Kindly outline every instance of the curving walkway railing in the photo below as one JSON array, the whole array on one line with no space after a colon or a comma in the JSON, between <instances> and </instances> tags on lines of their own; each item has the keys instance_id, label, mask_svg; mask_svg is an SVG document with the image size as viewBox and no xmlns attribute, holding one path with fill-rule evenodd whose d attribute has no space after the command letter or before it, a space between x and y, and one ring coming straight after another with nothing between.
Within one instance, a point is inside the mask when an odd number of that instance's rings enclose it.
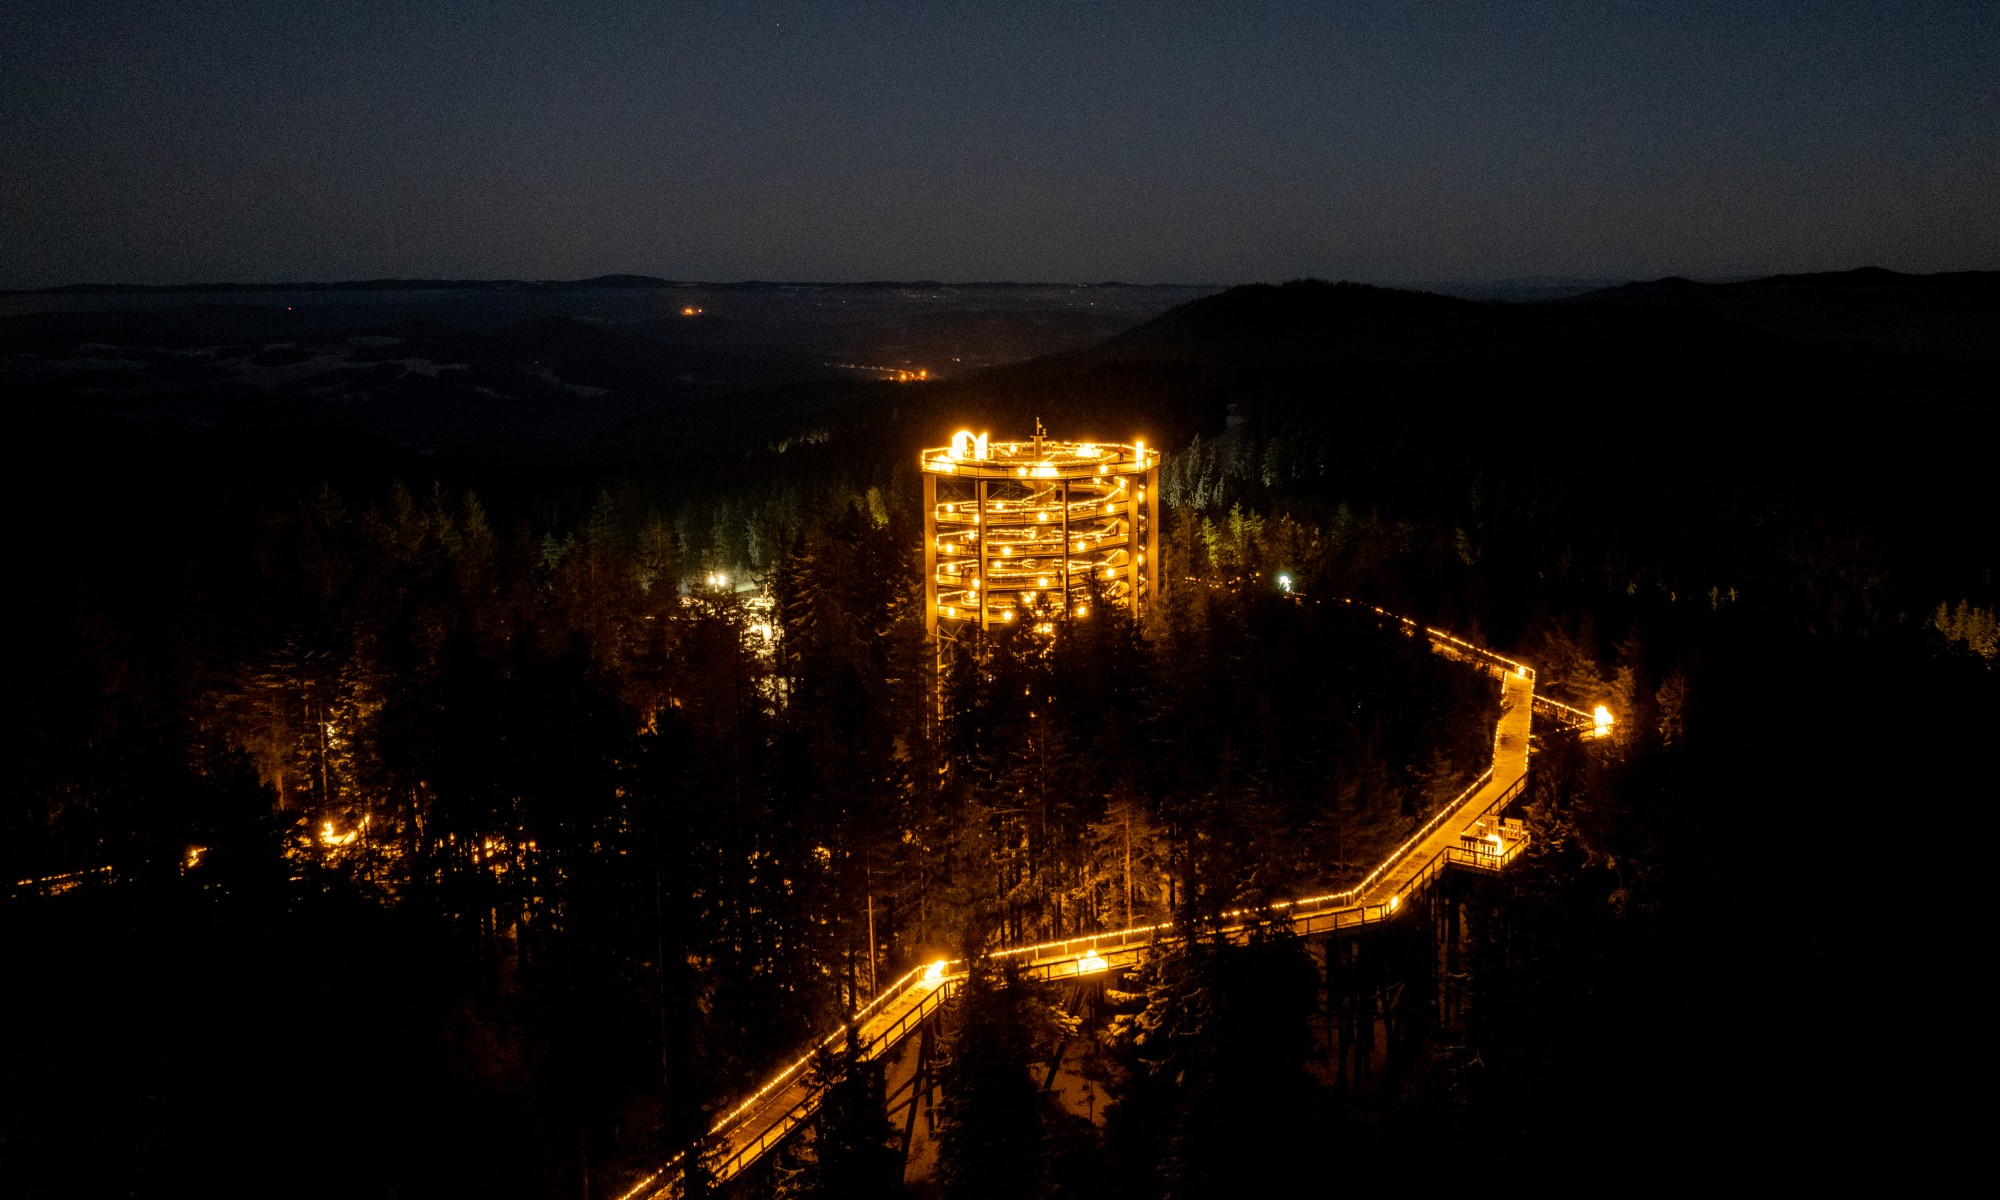
<instances>
[{"instance_id":1,"label":"curving walkway railing","mask_svg":"<svg viewBox=\"0 0 2000 1200\"><path fill-rule=\"evenodd\" d=\"M1529 736L1535 714L1570 726L1593 727L1593 715L1535 694L1532 667L1373 606L1348 600L1429 639L1433 650L1497 678L1503 686L1502 714L1495 732L1494 764L1417 829L1360 882L1338 892L1223 911L1221 935L1238 940L1279 920L1303 936L1387 922L1451 866L1492 872L1515 860L1528 841L1526 829L1501 830L1497 816L1521 795L1527 782ZM817 1110L825 1091L811 1066L821 1054L844 1042L853 1027L863 1060L891 1052L942 1008L966 976L964 962L941 962L913 969L889 984L869 1003L714 1122L709 1135L722 1146L712 1174L720 1182L735 1176L782 1142ZM992 958L1019 960L1024 973L1046 979L1077 977L1136 962L1145 949L1183 936L1174 922L1168 921L995 950ZM677 1194L683 1157L678 1155L624 1193L620 1200Z\"/></svg>"},{"instance_id":2,"label":"curving walkway railing","mask_svg":"<svg viewBox=\"0 0 2000 1200\"><path fill-rule=\"evenodd\" d=\"M927 984L921 980L921 971L912 971L897 995L908 993L913 986L920 992L914 1005L899 1014L886 1028L867 1032L862 1039L860 1058L867 1061L891 1050L938 1011L958 987L964 975L948 976ZM812 1085L793 1099L752 1139L734 1145L713 1170L718 1181L729 1179L770 1150L813 1114L824 1096L818 1080L807 1077Z\"/></svg>"}]
</instances>

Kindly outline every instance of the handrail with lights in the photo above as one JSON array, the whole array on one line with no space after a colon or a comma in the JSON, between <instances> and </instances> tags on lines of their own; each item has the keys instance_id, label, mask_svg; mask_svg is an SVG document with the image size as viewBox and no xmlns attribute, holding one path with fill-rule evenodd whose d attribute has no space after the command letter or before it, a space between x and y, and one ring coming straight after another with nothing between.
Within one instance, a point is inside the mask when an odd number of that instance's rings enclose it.
<instances>
[{"instance_id":1,"label":"handrail with lights","mask_svg":"<svg viewBox=\"0 0 2000 1200\"><path fill-rule=\"evenodd\" d=\"M1492 870L1513 860L1529 840L1523 828L1491 850L1446 845L1435 852L1386 901L1357 905L1354 899L1392 868L1407 861L1408 851L1431 835L1454 813L1467 820L1467 828L1508 807L1523 793L1527 780L1525 772L1473 815L1458 808L1491 780L1490 770L1401 845L1361 883L1337 893L1226 910L1221 916L1230 923L1217 928L1217 934L1235 941L1281 913L1301 936L1382 922L1398 914L1404 897L1422 892L1445 866L1455 864ZM1110 965L1105 953L1124 959L1145 947L1174 936L1172 921L992 952L995 958L1032 953L1027 969L1045 979L1067 978L1099 971Z\"/></svg>"},{"instance_id":2,"label":"handrail with lights","mask_svg":"<svg viewBox=\"0 0 2000 1200\"><path fill-rule=\"evenodd\" d=\"M1224 910L1219 916L1225 921L1239 922L1224 929L1241 928L1244 921L1264 913L1290 913L1295 920L1332 908L1352 907L1354 899L1366 891L1444 823L1491 780L1493 772L1489 767L1473 783L1411 834L1360 882L1339 892ZM997 950L991 955L996 958L1035 955L1037 960L1074 957L1072 949L1086 952L1128 948L1135 940L1156 941L1161 933L1174 927L1174 922L1168 921ZM1525 779L1523 775L1494 804L1501 804L1515 797ZM1492 805L1473 818L1486 815Z\"/></svg>"},{"instance_id":3,"label":"handrail with lights","mask_svg":"<svg viewBox=\"0 0 2000 1200\"><path fill-rule=\"evenodd\" d=\"M1591 728L1594 724L1593 714L1545 696L1538 693L1533 700L1536 712L1564 724L1579 728Z\"/></svg>"},{"instance_id":4,"label":"handrail with lights","mask_svg":"<svg viewBox=\"0 0 2000 1200\"><path fill-rule=\"evenodd\" d=\"M843 1023L710 1125L709 1138L722 1137L769 1107L769 1101L781 1100L787 1086L800 1080L807 1066L845 1037L851 1027L863 1033L868 1017L916 986L922 986L926 994L889 1029L870 1034L862 1044L860 1057L865 1061L883 1053L935 1011L958 985L960 975L947 975L941 962L910 970L883 989L848 1022ZM803 1097L790 1104L754 1141L734 1152L716 1167L716 1179L726 1180L782 1138L817 1107L823 1088L814 1080ZM670 1196L677 1185L676 1170L685 1159L684 1153L676 1153L659 1169L644 1177L620 1196L619 1200Z\"/></svg>"},{"instance_id":5,"label":"handrail with lights","mask_svg":"<svg viewBox=\"0 0 2000 1200\"><path fill-rule=\"evenodd\" d=\"M754 1140L740 1147L714 1169L717 1182L726 1181L781 1141L815 1112L824 1099L825 1083L815 1079L812 1087ZM960 976L939 979L914 1008L904 1013L890 1029L877 1033L860 1049L859 1060L868 1061L891 1049L938 1010L957 988Z\"/></svg>"},{"instance_id":6,"label":"handrail with lights","mask_svg":"<svg viewBox=\"0 0 2000 1200\"><path fill-rule=\"evenodd\" d=\"M1532 683L1535 679L1534 668L1466 641L1446 631L1422 625L1411 619L1359 601L1341 598L1340 602L1354 607L1365 608L1404 627L1413 636L1420 631L1429 638L1434 651L1459 660L1477 663L1499 678L1513 671ZM1599 738L1609 738L1616 719L1602 703L1589 712L1536 693L1532 698L1533 711Z\"/></svg>"}]
</instances>

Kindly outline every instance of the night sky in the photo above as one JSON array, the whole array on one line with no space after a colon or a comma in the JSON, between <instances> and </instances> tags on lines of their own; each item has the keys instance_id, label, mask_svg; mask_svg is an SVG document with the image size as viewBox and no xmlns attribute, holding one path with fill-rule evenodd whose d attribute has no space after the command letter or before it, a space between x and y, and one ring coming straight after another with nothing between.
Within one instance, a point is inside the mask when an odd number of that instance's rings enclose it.
<instances>
[{"instance_id":1,"label":"night sky","mask_svg":"<svg viewBox=\"0 0 2000 1200\"><path fill-rule=\"evenodd\" d=\"M0 288L98 281L286 280L400 276L573 278L623 270L678 278L1235 281L1317 275L1384 282L1732 276L1875 265L1914 271L2000 268L2000 6L1993 3L1208 3L1100 4L236 3L13 0L0 8Z\"/></svg>"}]
</instances>

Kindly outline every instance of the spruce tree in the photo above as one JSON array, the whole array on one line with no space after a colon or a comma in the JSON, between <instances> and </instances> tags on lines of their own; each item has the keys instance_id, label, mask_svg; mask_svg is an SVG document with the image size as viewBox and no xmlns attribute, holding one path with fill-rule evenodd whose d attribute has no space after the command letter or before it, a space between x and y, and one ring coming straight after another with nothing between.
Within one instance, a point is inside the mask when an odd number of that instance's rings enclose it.
<instances>
[{"instance_id":1,"label":"spruce tree","mask_svg":"<svg viewBox=\"0 0 2000 1200\"><path fill-rule=\"evenodd\" d=\"M989 960L976 960L960 997L959 1025L950 1043L950 1059L942 1072L943 1094L939 1176L949 1200L1016 1200L1035 1195L1041 1183L1044 1135L1039 1098L1028 1069L1046 1032L1047 1019L1035 985L1022 977L1011 964L997 970Z\"/></svg>"},{"instance_id":2,"label":"spruce tree","mask_svg":"<svg viewBox=\"0 0 2000 1200\"><path fill-rule=\"evenodd\" d=\"M814 1121L817 1179L813 1195L829 1197L890 1197L901 1190L901 1161L886 1111L885 1063L880 1059L863 1059L855 1028L850 1026L845 1046L838 1055L825 1051L816 1067L827 1091Z\"/></svg>"}]
</instances>

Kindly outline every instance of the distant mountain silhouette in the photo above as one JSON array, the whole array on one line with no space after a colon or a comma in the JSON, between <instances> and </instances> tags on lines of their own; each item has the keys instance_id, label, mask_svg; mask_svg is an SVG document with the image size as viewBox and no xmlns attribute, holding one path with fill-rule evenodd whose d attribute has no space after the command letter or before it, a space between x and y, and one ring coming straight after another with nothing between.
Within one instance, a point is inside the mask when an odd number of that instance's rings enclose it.
<instances>
[{"instance_id":1,"label":"distant mountain silhouette","mask_svg":"<svg viewBox=\"0 0 2000 1200\"><path fill-rule=\"evenodd\" d=\"M120 295L297 292L341 292L539 289L548 290L644 288L677 286L674 281L643 275L615 274L573 281L407 279L385 278L345 281L268 282L260 283L222 282L159 285L84 283L45 288L0 291L0 295Z\"/></svg>"},{"instance_id":2,"label":"distant mountain silhouette","mask_svg":"<svg viewBox=\"0 0 2000 1200\"><path fill-rule=\"evenodd\" d=\"M1705 284L1679 278L1627 285L1550 303L1520 304L1478 302L1411 290L1312 280L1238 287L1190 302L1092 348L1011 369L1028 374L1060 373L1085 364L1152 364L1221 369L1292 370L1344 365L1390 366L1431 370L1481 364L1561 363L1566 368L1652 369L1674 372L1809 367L1820 370L1856 356L1880 367L1886 356L1989 361L2000 354L2000 272L1912 276L1876 269L1833 274L1786 276L1730 284Z\"/></svg>"},{"instance_id":3,"label":"distant mountain silhouette","mask_svg":"<svg viewBox=\"0 0 2000 1200\"><path fill-rule=\"evenodd\" d=\"M34 289L0 289L0 295L137 295L405 291L494 291L527 290L555 291L691 287L729 291L804 288L879 289L1037 289L1064 288L1130 289L1199 287L1212 286L1168 283L1136 284L1107 281L1093 283L1010 281L875 280L858 282L751 280L727 282L676 280L637 274L609 274L578 280L454 279L383 278L341 281L246 282L216 282L158 285L115 283L81 283Z\"/></svg>"},{"instance_id":4,"label":"distant mountain silhouette","mask_svg":"<svg viewBox=\"0 0 2000 1200\"><path fill-rule=\"evenodd\" d=\"M1770 339L1692 314L1642 312L1614 307L1588 308L1482 303L1423 292L1303 279L1279 285L1246 285L1190 302L1088 350L1042 363L1043 368L1065 369L1074 362L1177 364L1213 368L1277 370L1360 364L1430 369L1484 362L1558 361L1574 364L1689 366L1690 358L1735 361L1743 355L1771 351Z\"/></svg>"},{"instance_id":5,"label":"distant mountain silhouette","mask_svg":"<svg viewBox=\"0 0 2000 1200\"><path fill-rule=\"evenodd\" d=\"M1798 458L1823 463L1852 459L1855 441L1884 444L1888 429L1917 440L1934 459L1938 429L1987 429L1995 411L1990 359L1942 353L1924 322L1967 331L1984 319L1980 286L1985 280L1945 279L1913 316L1880 297L1857 309L1849 336L1830 337L1828 322L1742 320L1700 303L1648 303L1639 296L1707 295L1714 286L1675 280L1613 291L1617 301L1520 304L1476 302L1416 291L1312 280L1242 286L1186 303L1095 346L1002 367L950 384L928 397L937 427L1022 428L1054 412L1087 437L1144 436L1162 446L1182 445L1192 436L1305 438L1305 443L1387 447L1455 439L1463 456L1445 475L1494 453L1640 462L1632 447L1645 447L1646 471L1709 470L1726 461ZM1774 301L1772 311L1814 314L1835 306L1813 298L1821 278L1758 281L1807 298L1794 309ZM1892 278L1885 285L1924 293L1925 281ZM1953 288L1971 293L1962 310L1951 309ZM1863 290L1881 283L1885 272L1860 275ZM1855 285L1836 277L1827 289Z\"/></svg>"},{"instance_id":6,"label":"distant mountain silhouette","mask_svg":"<svg viewBox=\"0 0 2000 1200\"><path fill-rule=\"evenodd\" d=\"M1985 361L2000 358L2000 271L1910 275L1871 266L1843 272L1783 275L1738 282L1711 284L1675 277L1599 290L1558 302L1566 306L1646 308L1662 312L1701 316L1737 326L1800 340Z\"/></svg>"}]
</instances>

